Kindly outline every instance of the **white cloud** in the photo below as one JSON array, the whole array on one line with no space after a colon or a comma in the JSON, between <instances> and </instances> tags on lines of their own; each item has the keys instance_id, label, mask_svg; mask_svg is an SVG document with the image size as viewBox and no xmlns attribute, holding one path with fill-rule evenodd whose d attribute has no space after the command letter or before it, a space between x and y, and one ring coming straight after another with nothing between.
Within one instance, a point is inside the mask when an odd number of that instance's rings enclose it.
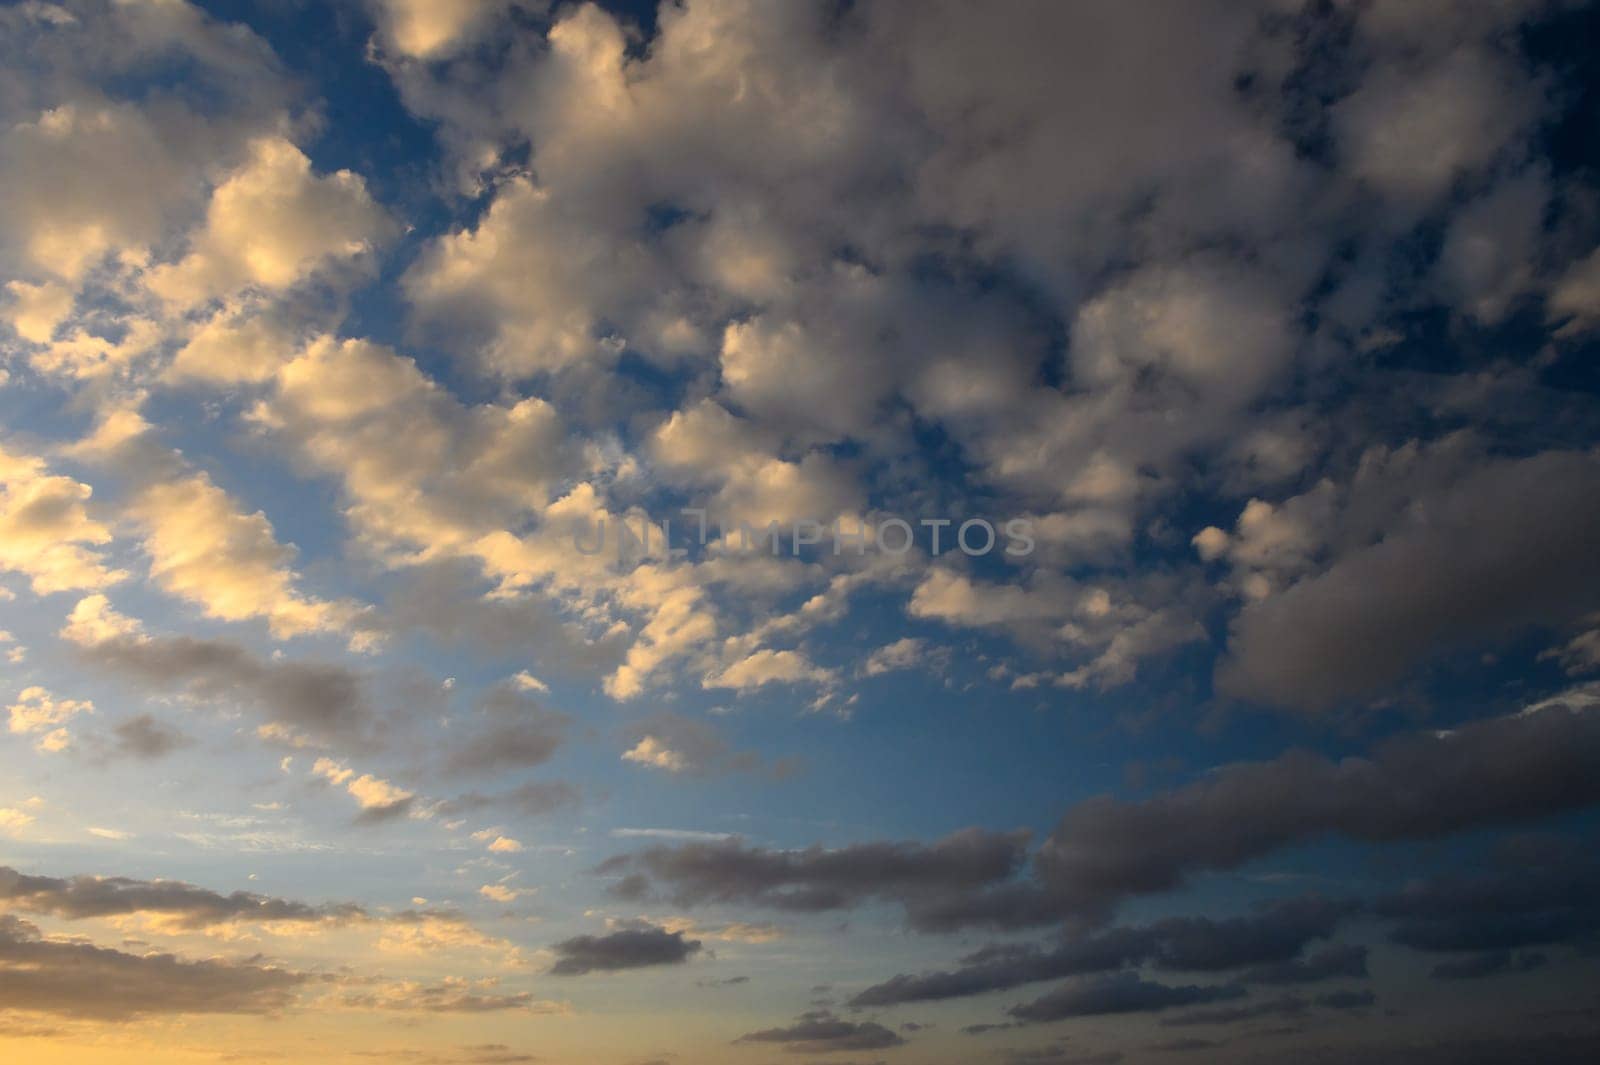
<instances>
[{"instance_id":1,"label":"white cloud","mask_svg":"<svg viewBox=\"0 0 1600 1065\"><path fill-rule=\"evenodd\" d=\"M77 589L100 589L126 578L126 571L109 568L98 549L113 540L109 526L91 516L88 506L93 488L66 476L50 475L44 460L0 447L0 568L18 571L28 576L37 595Z\"/></svg>"},{"instance_id":2,"label":"white cloud","mask_svg":"<svg viewBox=\"0 0 1600 1065\"><path fill-rule=\"evenodd\" d=\"M247 162L214 189L203 228L191 238L191 250L180 262L151 270L147 284L158 295L181 306L191 306L248 286L271 291L284 291L318 271L338 267L348 268L387 237L391 224L368 194L363 178L346 169L321 177L312 172L309 159L292 143L278 136L253 141Z\"/></svg>"},{"instance_id":3,"label":"white cloud","mask_svg":"<svg viewBox=\"0 0 1600 1065\"><path fill-rule=\"evenodd\" d=\"M8 708L10 732L18 734L36 734L53 730L80 713L93 713L95 704L87 700L58 699L46 688L35 685L23 689Z\"/></svg>"}]
</instances>

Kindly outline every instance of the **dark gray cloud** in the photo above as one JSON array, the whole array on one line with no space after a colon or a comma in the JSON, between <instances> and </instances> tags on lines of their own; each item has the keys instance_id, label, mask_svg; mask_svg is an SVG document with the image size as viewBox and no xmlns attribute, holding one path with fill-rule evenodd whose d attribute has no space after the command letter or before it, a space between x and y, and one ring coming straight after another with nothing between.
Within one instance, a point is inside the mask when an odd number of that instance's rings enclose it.
<instances>
[{"instance_id":1,"label":"dark gray cloud","mask_svg":"<svg viewBox=\"0 0 1600 1065\"><path fill-rule=\"evenodd\" d=\"M1600 777L1591 770L1600 758L1600 715L1557 701L1536 711L1474 723L1446 733L1405 734L1380 744L1368 757L1336 761L1296 750L1269 761L1225 766L1186 786L1142 801L1091 798L1068 811L1034 860L1041 887L1064 913L1101 914L1127 897L1173 890L1197 871L1232 869L1286 846L1328 836L1375 842L1434 838L1466 829L1504 824L1587 807L1600 801Z\"/></svg>"},{"instance_id":2,"label":"dark gray cloud","mask_svg":"<svg viewBox=\"0 0 1600 1065\"><path fill-rule=\"evenodd\" d=\"M852 999L853 1006L883 1006L909 1002L941 1000L1007 989L1025 984L1113 970L1146 963L1167 970L1218 971L1268 963L1290 964L1310 941L1330 935L1341 920L1356 910L1354 903L1308 898L1278 904L1251 916L1218 920L1203 918L1169 918L1146 926L1119 928L1069 941L1049 951L1033 947L994 947L968 956L959 969L916 976L900 975L865 990Z\"/></svg>"},{"instance_id":3,"label":"dark gray cloud","mask_svg":"<svg viewBox=\"0 0 1600 1065\"><path fill-rule=\"evenodd\" d=\"M1148 1049L1163 1053L1188 1053L1219 1048L1225 1044L1218 1041L1190 1037L1165 1041L1149 1045Z\"/></svg>"},{"instance_id":4,"label":"dark gray cloud","mask_svg":"<svg viewBox=\"0 0 1600 1065\"><path fill-rule=\"evenodd\" d=\"M1023 1048L1009 1048L1003 1052L1003 1060L1010 1065L1115 1065L1123 1060L1126 1055L1121 1051L1088 1051L1069 1045Z\"/></svg>"},{"instance_id":5,"label":"dark gray cloud","mask_svg":"<svg viewBox=\"0 0 1600 1065\"><path fill-rule=\"evenodd\" d=\"M1530 953L1513 957L1510 951L1501 950L1471 955L1456 960L1441 962L1432 967L1430 974L1436 980L1459 980L1480 979L1515 972L1523 972L1542 967L1549 960L1541 953Z\"/></svg>"},{"instance_id":6,"label":"dark gray cloud","mask_svg":"<svg viewBox=\"0 0 1600 1065\"><path fill-rule=\"evenodd\" d=\"M1360 945L1340 944L1327 947L1303 957L1253 968L1240 974L1239 978L1243 983L1276 985L1309 983L1338 978L1364 978L1368 975L1367 966L1368 948Z\"/></svg>"},{"instance_id":7,"label":"dark gray cloud","mask_svg":"<svg viewBox=\"0 0 1600 1065\"><path fill-rule=\"evenodd\" d=\"M740 902L800 911L830 911L878 898L901 904L913 928L942 931L975 926L1023 928L1066 921L1103 921L1128 898L1178 889L1195 873L1234 869L1288 846L1331 836L1370 842L1428 839L1585 808L1600 802L1600 778L1591 769L1600 759L1600 713L1585 709L1588 693L1578 690L1521 713L1468 724L1451 731L1405 733L1380 743L1367 757L1336 760L1296 750L1270 760L1222 766L1190 784L1145 799L1091 798L1070 808L1033 857L1032 876L1019 877L1027 860L1027 834L967 830L930 845L900 842L858 844L833 850L774 851L733 841L657 848L607 860L598 872L620 878L613 890L635 900L659 892L679 905Z\"/></svg>"},{"instance_id":8,"label":"dark gray cloud","mask_svg":"<svg viewBox=\"0 0 1600 1065\"><path fill-rule=\"evenodd\" d=\"M1531 855L1522 848L1511 848L1495 856L1495 868L1480 872L1445 874L1412 882L1399 891L1380 898L1374 905L1375 913L1395 921L1388 936L1392 942L1423 951L1490 953L1578 941L1593 941L1600 932L1600 861L1562 845Z\"/></svg>"},{"instance_id":9,"label":"dark gray cloud","mask_svg":"<svg viewBox=\"0 0 1600 1065\"><path fill-rule=\"evenodd\" d=\"M131 758L151 760L160 758L190 744L191 740L178 729L148 713L144 713L124 720L115 725L105 739L104 756L110 758Z\"/></svg>"},{"instance_id":10,"label":"dark gray cloud","mask_svg":"<svg viewBox=\"0 0 1600 1065\"><path fill-rule=\"evenodd\" d=\"M1375 1004L1376 996L1369 990L1342 990L1319 996L1314 1001L1298 995L1284 995L1258 1001L1249 1001L1239 1005L1198 1010L1163 1018L1161 1022L1164 1026L1179 1027L1224 1026L1265 1019L1298 1020L1310 1014L1314 1007L1343 1011L1365 1009Z\"/></svg>"},{"instance_id":11,"label":"dark gray cloud","mask_svg":"<svg viewBox=\"0 0 1600 1065\"><path fill-rule=\"evenodd\" d=\"M445 754L445 772L456 775L486 775L538 766L548 761L564 743L570 719L565 715L548 709L536 699L507 685L499 685L486 694L474 716L456 725L467 736Z\"/></svg>"},{"instance_id":12,"label":"dark gray cloud","mask_svg":"<svg viewBox=\"0 0 1600 1065\"><path fill-rule=\"evenodd\" d=\"M36 925L10 915L0 915L0 999L9 1009L42 1012L89 1020L120 1021L151 1015L198 1013L274 1013L291 1005L308 975L253 962L191 961L169 954L137 955L80 942L63 942L44 939Z\"/></svg>"},{"instance_id":13,"label":"dark gray cloud","mask_svg":"<svg viewBox=\"0 0 1600 1065\"><path fill-rule=\"evenodd\" d=\"M683 963L702 949L702 941L686 939L683 932L670 932L658 927L642 925L601 936L579 936L554 944L551 949L560 957L549 972L558 976L577 976L595 972L607 972Z\"/></svg>"},{"instance_id":14,"label":"dark gray cloud","mask_svg":"<svg viewBox=\"0 0 1600 1065\"><path fill-rule=\"evenodd\" d=\"M794 1053L820 1053L842 1051L877 1050L901 1045L906 1041L893 1031L873 1021L856 1022L844 1020L824 1009L804 1013L793 1025L756 1031L742 1036L735 1042L747 1044L781 1044Z\"/></svg>"},{"instance_id":15,"label":"dark gray cloud","mask_svg":"<svg viewBox=\"0 0 1600 1065\"><path fill-rule=\"evenodd\" d=\"M1369 990L1340 990L1317 996L1316 1004L1325 1008L1340 1010L1356 1010L1369 1008L1377 1003L1376 994Z\"/></svg>"},{"instance_id":16,"label":"dark gray cloud","mask_svg":"<svg viewBox=\"0 0 1600 1065\"><path fill-rule=\"evenodd\" d=\"M1216 671L1219 692L1265 703L1314 711L1378 692L1422 662L1453 648L1493 642L1533 624L1564 625L1600 607L1600 568L1592 564L1593 545L1600 540L1600 455L1553 451L1525 459L1491 463L1452 484L1413 501L1409 521L1370 546L1347 554L1321 573L1244 609L1234 623L1227 657Z\"/></svg>"},{"instance_id":17,"label":"dark gray cloud","mask_svg":"<svg viewBox=\"0 0 1600 1065\"><path fill-rule=\"evenodd\" d=\"M24 874L0 865L0 903L13 910L68 919L100 918L141 913L163 915L182 928L200 929L224 923L319 922L343 923L371 919L367 912L354 904L318 905L242 892L225 895L178 881L153 881L116 877L79 876L62 878Z\"/></svg>"},{"instance_id":18,"label":"dark gray cloud","mask_svg":"<svg viewBox=\"0 0 1600 1065\"><path fill-rule=\"evenodd\" d=\"M590 678L606 673L622 661L627 642L614 636L591 640L581 628L564 619L545 599L534 597L487 597L482 594L483 579L473 566L460 562L442 562L417 567L386 603L387 613L394 628L418 630L450 646L489 656L513 655L524 664L531 648L538 654L538 669L553 675L573 675Z\"/></svg>"},{"instance_id":19,"label":"dark gray cloud","mask_svg":"<svg viewBox=\"0 0 1600 1065\"><path fill-rule=\"evenodd\" d=\"M523 816L534 817L547 815L560 810L578 806L582 800L582 792L576 785L562 781L531 781L501 793L489 794L469 792L438 803L433 809L442 817L451 818L480 810L492 808L504 809Z\"/></svg>"},{"instance_id":20,"label":"dark gray cloud","mask_svg":"<svg viewBox=\"0 0 1600 1065\"><path fill-rule=\"evenodd\" d=\"M777 851L747 846L741 841L693 843L674 848L660 847L611 859L599 866L599 873L623 877L615 889L625 897L643 897L657 883L677 905L744 902L795 911L816 912L844 908L872 899L889 899L904 904L913 923L944 894L972 890L1011 878L1024 863L1029 833L1022 831L1000 833L969 829L930 844L891 842L859 844L836 849L816 847L792 851Z\"/></svg>"},{"instance_id":21,"label":"dark gray cloud","mask_svg":"<svg viewBox=\"0 0 1600 1065\"><path fill-rule=\"evenodd\" d=\"M1163 1018L1161 1024L1178 1027L1203 1026L1220 1026L1270 1017L1275 1018L1297 1018L1307 1013L1311 1007L1310 1001L1300 996L1286 995L1275 998L1247 1003L1236 1006L1194 1011L1173 1017Z\"/></svg>"},{"instance_id":22,"label":"dark gray cloud","mask_svg":"<svg viewBox=\"0 0 1600 1065\"><path fill-rule=\"evenodd\" d=\"M179 694L199 700L239 703L260 712L269 719L317 739L357 743L368 740L374 717L364 689L364 675L342 665L263 658L240 645L220 640L177 636L146 639L124 636L82 648L80 652L92 664L115 673L150 691Z\"/></svg>"},{"instance_id":23,"label":"dark gray cloud","mask_svg":"<svg viewBox=\"0 0 1600 1065\"><path fill-rule=\"evenodd\" d=\"M1131 973L1091 981L1066 985L1030 1002L1011 1007L1007 1012L1017 1020L1032 1023L1047 1023L1076 1017L1159 1011L1173 1007L1242 998L1246 992L1239 985L1169 985L1143 979Z\"/></svg>"}]
</instances>

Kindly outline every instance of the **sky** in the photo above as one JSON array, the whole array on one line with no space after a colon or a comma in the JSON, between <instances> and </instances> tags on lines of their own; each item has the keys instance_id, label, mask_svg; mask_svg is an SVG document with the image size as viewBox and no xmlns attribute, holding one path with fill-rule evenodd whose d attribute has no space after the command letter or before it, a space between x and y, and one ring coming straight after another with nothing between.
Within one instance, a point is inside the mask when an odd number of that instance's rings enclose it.
<instances>
[{"instance_id":1,"label":"sky","mask_svg":"<svg viewBox=\"0 0 1600 1065\"><path fill-rule=\"evenodd\" d=\"M426 0L12 0L0 22L0 1058L32 1065L310 1062L319 1065L1140 1065L1168 1062L1553 1063L1600 1059L1600 13L1563 0L1197 0L1141 3Z\"/></svg>"}]
</instances>

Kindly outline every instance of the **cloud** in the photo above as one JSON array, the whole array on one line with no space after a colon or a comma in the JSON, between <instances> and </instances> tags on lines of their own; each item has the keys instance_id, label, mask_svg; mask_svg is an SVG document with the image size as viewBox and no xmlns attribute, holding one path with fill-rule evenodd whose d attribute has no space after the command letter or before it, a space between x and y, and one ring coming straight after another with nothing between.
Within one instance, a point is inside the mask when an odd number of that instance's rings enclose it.
<instances>
[{"instance_id":1,"label":"cloud","mask_svg":"<svg viewBox=\"0 0 1600 1065\"><path fill-rule=\"evenodd\" d=\"M478 1014L519 1011L543 1015L567 1013L565 1004L537 998L532 992L503 993L493 990L496 980L491 979L472 982L456 979L434 984L405 981L389 982L370 990L354 990L345 993L340 1000L347 1008L439 1014Z\"/></svg>"},{"instance_id":2,"label":"cloud","mask_svg":"<svg viewBox=\"0 0 1600 1065\"><path fill-rule=\"evenodd\" d=\"M1299 996L1285 995L1277 998L1246 1003L1240 1006L1201 1010L1163 1019L1161 1024L1175 1027L1227 1025L1265 1018L1293 1018L1302 1016L1310 1010L1311 1002Z\"/></svg>"},{"instance_id":3,"label":"cloud","mask_svg":"<svg viewBox=\"0 0 1600 1065\"><path fill-rule=\"evenodd\" d=\"M1329 936L1340 922L1355 910L1354 904L1310 897L1277 904L1251 916L1218 920L1197 917L1169 918L1146 925L1115 928L1093 935L1070 939L1053 949L1017 946L992 946L967 957L959 969L912 976L900 975L861 991L851 1001L852 1006L867 1007L943 1000L1004 990L1026 984L1147 964L1164 970L1221 971L1269 963L1290 964L1311 940Z\"/></svg>"},{"instance_id":4,"label":"cloud","mask_svg":"<svg viewBox=\"0 0 1600 1065\"><path fill-rule=\"evenodd\" d=\"M60 941L44 937L35 925L10 915L0 915L0 993L12 1010L49 1013L86 1020L123 1021L149 1015L222 1013L271 1014L289 1007L309 978L306 974L252 962L189 960L170 954L134 954L77 941Z\"/></svg>"},{"instance_id":5,"label":"cloud","mask_svg":"<svg viewBox=\"0 0 1600 1065\"><path fill-rule=\"evenodd\" d=\"M44 733L56 729L80 713L94 713L94 704L90 701L57 698L48 690L40 686L30 686L20 692L15 703L8 705L8 728L14 734L31 734Z\"/></svg>"},{"instance_id":6,"label":"cloud","mask_svg":"<svg viewBox=\"0 0 1600 1065\"><path fill-rule=\"evenodd\" d=\"M106 755L113 758L158 759L189 745L192 741L179 730L147 713L133 716L118 723L111 730Z\"/></svg>"},{"instance_id":7,"label":"cloud","mask_svg":"<svg viewBox=\"0 0 1600 1065\"><path fill-rule=\"evenodd\" d=\"M827 911L881 898L902 904L913 927L935 931L977 926L1020 928L1070 921L1102 921L1126 899L1180 889L1194 873L1233 869L1283 848L1330 835L1371 842L1425 839L1584 808L1600 802L1600 785L1586 768L1600 753L1600 722L1580 688L1513 715L1470 723L1450 732L1401 734L1380 744L1367 757L1335 761L1297 750L1270 760L1222 766L1194 783L1139 801L1100 796L1073 805L1033 855L1030 876L1020 877L1028 858L1026 833L990 833L972 828L930 845L880 842L827 850L775 851L748 847L741 842L658 848L610 859L598 871L620 878L612 889L629 898L645 897L657 886L678 905L740 902L799 911Z\"/></svg>"},{"instance_id":8,"label":"cloud","mask_svg":"<svg viewBox=\"0 0 1600 1065\"><path fill-rule=\"evenodd\" d=\"M914 668L928 652L927 641L918 638L906 637L876 649L868 657L861 671L867 676L876 676L893 671Z\"/></svg>"},{"instance_id":9,"label":"cloud","mask_svg":"<svg viewBox=\"0 0 1600 1065\"><path fill-rule=\"evenodd\" d=\"M1429 974L1436 980L1463 980L1482 979L1509 973L1533 971L1547 964L1548 959L1541 953L1528 953L1513 958L1509 951L1493 951L1435 964Z\"/></svg>"},{"instance_id":10,"label":"cloud","mask_svg":"<svg viewBox=\"0 0 1600 1065\"><path fill-rule=\"evenodd\" d=\"M1421 208L1446 191L1460 174L1485 165L1523 130L1538 105L1534 87L1521 70L1489 52L1465 47L1418 72L1391 65L1377 68L1357 90L1333 109L1336 128L1354 176L1371 184L1376 191L1409 208Z\"/></svg>"},{"instance_id":11,"label":"cloud","mask_svg":"<svg viewBox=\"0 0 1600 1065\"><path fill-rule=\"evenodd\" d=\"M1359 945L1343 944L1327 947L1306 956L1250 969L1240 974L1239 978L1242 983L1276 985L1309 983L1331 979L1368 977L1367 960L1368 948Z\"/></svg>"},{"instance_id":12,"label":"cloud","mask_svg":"<svg viewBox=\"0 0 1600 1065\"><path fill-rule=\"evenodd\" d=\"M371 774L358 774L343 763L327 757L320 757L313 764L312 773L337 786L343 786L361 807L360 820L364 823L376 823L405 815L411 811L415 798L413 793Z\"/></svg>"},{"instance_id":13,"label":"cloud","mask_svg":"<svg viewBox=\"0 0 1600 1065\"><path fill-rule=\"evenodd\" d=\"M401 55L411 59L436 60L448 57L476 39L501 15L516 5L517 0L369 0L368 6L373 12L385 43Z\"/></svg>"},{"instance_id":14,"label":"cloud","mask_svg":"<svg viewBox=\"0 0 1600 1065\"><path fill-rule=\"evenodd\" d=\"M203 227L190 238L190 252L179 262L154 268L148 281L153 292L181 306L192 306L248 286L274 291L286 290L315 272L357 260L386 238L392 225L370 197L362 178L347 169L322 177L312 173L309 159L296 145L280 137L263 137L251 142L245 162L213 190Z\"/></svg>"},{"instance_id":15,"label":"cloud","mask_svg":"<svg viewBox=\"0 0 1600 1065\"><path fill-rule=\"evenodd\" d=\"M275 722L302 732L321 742L337 739L357 743L365 741L374 717L364 689L365 675L338 664L262 658L237 643L184 636L140 638L121 635L80 649L83 659L151 691L183 695L198 700L226 700L240 703Z\"/></svg>"},{"instance_id":16,"label":"cloud","mask_svg":"<svg viewBox=\"0 0 1600 1065\"><path fill-rule=\"evenodd\" d=\"M706 722L676 714L663 712L628 726L624 733L624 741L632 745L620 755L623 761L673 774L700 776L757 770L762 761L755 753L735 751L715 728Z\"/></svg>"},{"instance_id":17,"label":"cloud","mask_svg":"<svg viewBox=\"0 0 1600 1065\"><path fill-rule=\"evenodd\" d=\"M167 593L199 605L207 616L229 621L264 618L275 638L283 638L315 632L359 628L360 608L352 603L326 601L299 591L300 576L291 568L296 549L278 541L274 527L263 511L249 512L205 472L193 472L180 454L166 449L155 440L155 428L134 410L116 410L103 417L95 433L74 447L74 454L90 457L124 473L133 485L119 514L141 532L151 579Z\"/></svg>"},{"instance_id":18,"label":"cloud","mask_svg":"<svg viewBox=\"0 0 1600 1065\"><path fill-rule=\"evenodd\" d=\"M142 623L136 619L125 616L112 607L106 596L97 593L83 598L75 605L59 634L61 638L75 644L88 646L123 637L141 638L143 631Z\"/></svg>"},{"instance_id":19,"label":"cloud","mask_svg":"<svg viewBox=\"0 0 1600 1065\"><path fill-rule=\"evenodd\" d=\"M559 957L549 972L557 976L579 976L597 972L610 972L655 966L682 964L701 951L702 941L686 939L683 932L669 932L656 926L645 925L600 936L579 936L554 944L551 948Z\"/></svg>"},{"instance_id":20,"label":"cloud","mask_svg":"<svg viewBox=\"0 0 1600 1065\"><path fill-rule=\"evenodd\" d=\"M564 742L569 721L566 715L546 709L542 704L509 685L498 685L483 697L476 714L468 721L458 722L456 727L468 733L465 739L450 746L445 756L445 772L461 775L485 775L535 767L548 761Z\"/></svg>"},{"instance_id":21,"label":"cloud","mask_svg":"<svg viewBox=\"0 0 1600 1065\"><path fill-rule=\"evenodd\" d=\"M743 1035L735 1042L743 1044L778 1043L793 1053L825 1053L882 1049L904 1045L905 1039L889 1029L873 1021L856 1022L840 1019L826 1009L804 1013L792 1026L760 1030Z\"/></svg>"},{"instance_id":22,"label":"cloud","mask_svg":"<svg viewBox=\"0 0 1600 1065\"><path fill-rule=\"evenodd\" d=\"M1233 623L1227 656L1217 667L1216 682L1225 694L1310 713L1376 693L1422 663L1451 649L1502 638L1536 624L1564 626L1592 610L1600 594L1600 580L1585 563L1589 545L1600 535L1600 458L1586 453L1552 451L1528 458L1491 462L1444 488L1424 489L1406 520L1372 545L1353 550L1319 574L1302 579L1282 593L1248 605Z\"/></svg>"},{"instance_id":23,"label":"cloud","mask_svg":"<svg viewBox=\"0 0 1600 1065\"><path fill-rule=\"evenodd\" d=\"M1581 845L1532 848L1503 845L1480 872L1444 873L1410 882L1399 890L1380 897L1373 906L1376 913L1395 922L1388 932L1391 941L1418 950L1435 952L1488 953L1587 940L1600 930L1600 867Z\"/></svg>"},{"instance_id":24,"label":"cloud","mask_svg":"<svg viewBox=\"0 0 1600 1065\"><path fill-rule=\"evenodd\" d=\"M70 920L138 915L156 916L175 930L200 930L223 924L266 925L280 922L338 924L370 920L368 912L354 904L316 905L246 892L234 892L226 895L179 881L90 876L63 878L25 874L0 865L0 899L9 910Z\"/></svg>"},{"instance_id":25,"label":"cloud","mask_svg":"<svg viewBox=\"0 0 1600 1065\"><path fill-rule=\"evenodd\" d=\"M517 840L501 834L501 830L497 828L491 828L472 833L473 839L486 844L488 850L492 853L518 853L523 849L523 845Z\"/></svg>"},{"instance_id":26,"label":"cloud","mask_svg":"<svg viewBox=\"0 0 1600 1065\"><path fill-rule=\"evenodd\" d=\"M812 663L802 651L760 649L704 678L704 686L708 688L727 688L742 692L753 690L771 684L815 683L826 684L834 679L833 673Z\"/></svg>"},{"instance_id":27,"label":"cloud","mask_svg":"<svg viewBox=\"0 0 1600 1065\"><path fill-rule=\"evenodd\" d=\"M1536 711L1476 722L1447 733L1402 734L1377 746L1367 757L1335 761L1295 750L1268 761L1223 766L1183 788L1143 800L1089 799L1071 808L1042 846L1034 862L1042 888L1063 913L1102 914L1127 897L1176 889L1194 872L1235 868L1286 846L1331 835L1373 842L1424 839L1586 807L1600 801L1600 788L1583 767L1600 752L1600 718L1569 694Z\"/></svg>"},{"instance_id":28,"label":"cloud","mask_svg":"<svg viewBox=\"0 0 1600 1065\"><path fill-rule=\"evenodd\" d=\"M598 868L603 875L622 877L615 889L625 897L640 897L658 884L675 904L750 903L799 912L820 912L854 906L873 898L902 903L914 925L922 921L926 911L948 894L971 891L1009 878L1022 865L1028 832L990 833L974 829L956 833L929 845L906 843L865 843L830 850L819 847L788 851L757 849L736 840L720 843L690 843L675 849L660 847L609 859Z\"/></svg>"},{"instance_id":29,"label":"cloud","mask_svg":"<svg viewBox=\"0 0 1600 1065\"><path fill-rule=\"evenodd\" d=\"M1012 1007L1006 1012L1017 1020L1032 1023L1045 1023L1080 1017L1158 1011L1174 1007L1244 997L1244 989L1236 985L1168 985L1145 980L1132 973L1082 983L1070 984L1033 1001Z\"/></svg>"},{"instance_id":30,"label":"cloud","mask_svg":"<svg viewBox=\"0 0 1600 1065\"><path fill-rule=\"evenodd\" d=\"M470 792L434 804L432 809L438 816L449 819L490 807L498 807L529 817L545 816L560 810L575 807L582 802L582 792L577 786L563 781L529 781L507 791L488 795L477 792Z\"/></svg>"},{"instance_id":31,"label":"cloud","mask_svg":"<svg viewBox=\"0 0 1600 1065\"><path fill-rule=\"evenodd\" d=\"M0 447L0 567L27 575L35 592L42 595L61 591L99 589L116 583L127 576L125 571L108 568L98 549L113 539L109 526L91 516L88 507L93 488L72 478L50 474L44 460Z\"/></svg>"},{"instance_id":32,"label":"cloud","mask_svg":"<svg viewBox=\"0 0 1600 1065\"><path fill-rule=\"evenodd\" d=\"M1591 328L1600 320L1600 249L1596 251L1572 265L1551 292L1547 304L1547 312L1552 318L1564 322L1559 332L1573 336Z\"/></svg>"}]
</instances>

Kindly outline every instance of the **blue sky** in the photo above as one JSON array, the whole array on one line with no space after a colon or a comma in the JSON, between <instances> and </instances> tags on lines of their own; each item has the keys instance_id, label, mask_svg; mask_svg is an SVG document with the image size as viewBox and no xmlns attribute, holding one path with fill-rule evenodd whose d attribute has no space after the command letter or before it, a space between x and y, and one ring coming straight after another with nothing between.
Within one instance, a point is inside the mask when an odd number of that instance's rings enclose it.
<instances>
[{"instance_id":1,"label":"blue sky","mask_svg":"<svg viewBox=\"0 0 1600 1065\"><path fill-rule=\"evenodd\" d=\"M27 1060L839 1063L1588 1060L1596 1048L1595 767L1600 764L1600 487L1595 366L1600 304L1595 12L1577 3L1365 4L551 4L529 0L26 1L0 9L0 658L0 1039ZM992 551L953 549L955 530L981 518L997 532ZM650 526L652 548L617 559L616 533ZM866 528L866 543L836 550L831 530ZM730 533L695 536L699 510ZM606 554L578 546L603 525Z\"/></svg>"}]
</instances>

